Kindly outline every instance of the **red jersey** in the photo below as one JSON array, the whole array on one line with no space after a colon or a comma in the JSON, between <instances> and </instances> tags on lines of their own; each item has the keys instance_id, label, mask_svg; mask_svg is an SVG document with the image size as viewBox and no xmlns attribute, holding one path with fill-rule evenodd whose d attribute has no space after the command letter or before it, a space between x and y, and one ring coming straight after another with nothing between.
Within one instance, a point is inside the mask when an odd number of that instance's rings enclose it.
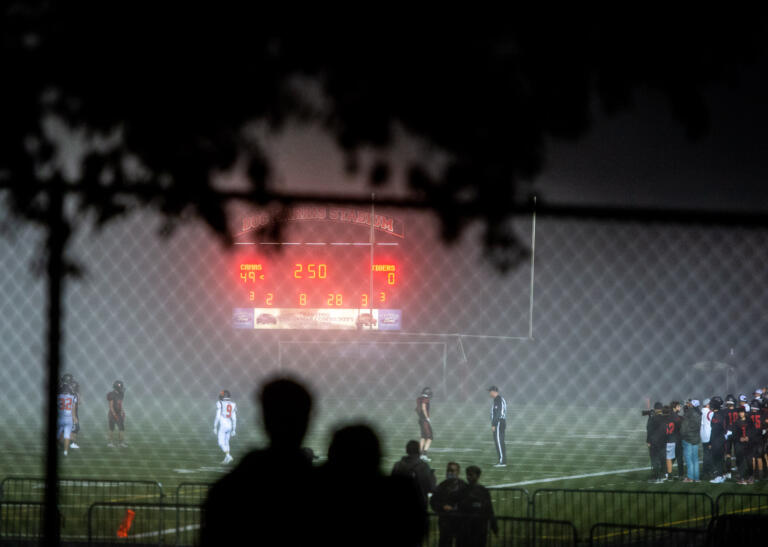
<instances>
[{"instance_id":1,"label":"red jersey","mask_svg":"<svg viewBox=\"0 0 768 547\"><path fill-rule=\"evenodd\" d=\"M417 402L416 411L420 419L425 419L429 417L430 407L430 398L425 396L421 396L417 398ZM424 406L426 409L426 415L424 412Z\"/></svg>"},{"instance_id":2,"label":"red jersey","mask_svg":"<svg viewBox=\"0 0 768 547\"><path fill-rule=\"evenodd\" d=\"M124 394L123 394L115 390L107 393L107 401L112 401L112 405L116 414L119 416L121 415L123 408L123 402Z\"/></svg>"}]
</instances>

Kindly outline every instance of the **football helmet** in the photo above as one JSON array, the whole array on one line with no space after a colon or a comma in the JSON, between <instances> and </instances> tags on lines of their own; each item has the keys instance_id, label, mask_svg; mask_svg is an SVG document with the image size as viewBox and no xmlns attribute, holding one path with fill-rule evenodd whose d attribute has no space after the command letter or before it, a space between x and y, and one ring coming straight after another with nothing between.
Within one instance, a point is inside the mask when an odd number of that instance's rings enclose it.
<instances>
[{"instance_id":1,"label":"football helmet","mask_svg":"<svg viewBox=\"0 0 768 547\"><path fill-rule=\"evenodd\" d=\"M719 410L723 405L723 399L719 396L713 396L710 402L710 405L713 410Z\"/></svg>"},{"instance_id":2,"label":"football helmet","mask_svg":"<svg viewBox=\"0 0 768 547\"><path fill-rule=\"evenodd\" d=\"M756 398L749 402L750 407L757 410L761 409L763 405L762 406L762 401Z\"/></svg>"},{"instance_id":3,"label":"football helmet","mask_svg":"<svg viewBox=\"0 0 768 547\"><path fill-rule=\"evenodd\" d=\"M59 384L58 391L59 394L68 394L73 395L74 393L72 387L69 383L63 382Z\"/></svg>"},{"instance_id":4,"label":"football helmet","mask_svg":"<svg viewBox=\"0 0 768 547\"><path fill-rule=\"evenodd\" d=\"M65 373L61 378L60 383L63 384L71 384L74 380L73 375L68 373Z\"/></svg>"},{"instance_id":5,"label":"football helmet","mask_svg":"<svg viewBox=\"0 0 768 547\"><path fill-rule=\"evenodd\" d=\"M231 397L230 392L227 390L222 390L219 395L219 400L227 399Z\"/></svg>"},{"instance_id":6,"label":"football helmet","mask_svg":"<svg viewBox=\"0 0 768 547\"><path fill-rule=\"evenodd\" d=\"M113 389L119 392L119 393L123 393L125 389L125 386L123 382L119 380L116 380L113 384Z\"/></svg>"},{"instance_id":7,"label":"football helmet","mask_svg":"<svg viewBox=\"0 0 768 547\"><path fill-rule=\"evenodd\" d=\"M421 394L423 396L430 397L430 399L433 395L433 392L430 387L424 387Z\"/></svg>"}]
</instances>

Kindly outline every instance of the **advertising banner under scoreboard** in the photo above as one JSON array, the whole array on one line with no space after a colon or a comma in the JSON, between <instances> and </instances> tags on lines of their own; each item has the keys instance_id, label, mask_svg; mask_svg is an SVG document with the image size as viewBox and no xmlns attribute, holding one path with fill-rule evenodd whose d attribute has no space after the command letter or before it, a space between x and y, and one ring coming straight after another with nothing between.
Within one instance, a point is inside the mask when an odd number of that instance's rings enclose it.
<instances>
[{"instance_id":1,"label":"advertising banner under scoreboard","mask_svg":"<svg viewBox=\"0 0 768 547\"><path fill-rule=\"evenodd\" d=\"M349 309L315 308L235 308L233 312L233 327L241 329L256 329L265 330L288 329L350 330L400 330L402 322L401 310L387 309Z\"/></svg>"}]
</instances>

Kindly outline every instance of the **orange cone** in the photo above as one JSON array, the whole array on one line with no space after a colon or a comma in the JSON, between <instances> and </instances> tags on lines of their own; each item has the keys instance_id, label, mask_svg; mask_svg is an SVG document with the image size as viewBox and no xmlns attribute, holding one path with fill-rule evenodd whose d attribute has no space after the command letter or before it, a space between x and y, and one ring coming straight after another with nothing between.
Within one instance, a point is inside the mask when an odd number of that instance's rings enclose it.
<instances>
[{"instance_id":1,"label":"orange cone","mask_svg":"<svg viewBox=\"0 0 768 547\"><path fill-rule=\"evenodd\" d=\"M123 538L127 537L129 531L135 516L135 512L131 509L127 509L124 518L117 531L117 537Z\"/></svg>"}]
</instances>

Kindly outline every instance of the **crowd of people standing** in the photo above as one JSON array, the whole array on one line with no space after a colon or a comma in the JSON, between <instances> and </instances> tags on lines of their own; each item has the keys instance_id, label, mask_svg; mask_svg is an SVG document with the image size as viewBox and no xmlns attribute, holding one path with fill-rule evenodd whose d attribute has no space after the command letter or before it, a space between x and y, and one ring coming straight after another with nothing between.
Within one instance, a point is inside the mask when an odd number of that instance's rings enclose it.
<instances>
[{"instance_id":1,"label":"crowd of people standing","mask_svg":"<svg viewBox=\"0 0 768 547\"><path fill-rule=\"evenodd\" d=\"M677 479L683 482L699 482L706 479L715 484L735 479L737 484L744 485L768 478L768 403L767 388L757 388L750 399L745 393L737 397L729 393L724 400L718 395L703 400L689 399L684 402L672 401L668 406L657 401L648 416L646 441L649 448L652 474L650 481L656 483ZM677 474L673 474L673 466L676 462Z\"/></svg>"}]
</instances>

